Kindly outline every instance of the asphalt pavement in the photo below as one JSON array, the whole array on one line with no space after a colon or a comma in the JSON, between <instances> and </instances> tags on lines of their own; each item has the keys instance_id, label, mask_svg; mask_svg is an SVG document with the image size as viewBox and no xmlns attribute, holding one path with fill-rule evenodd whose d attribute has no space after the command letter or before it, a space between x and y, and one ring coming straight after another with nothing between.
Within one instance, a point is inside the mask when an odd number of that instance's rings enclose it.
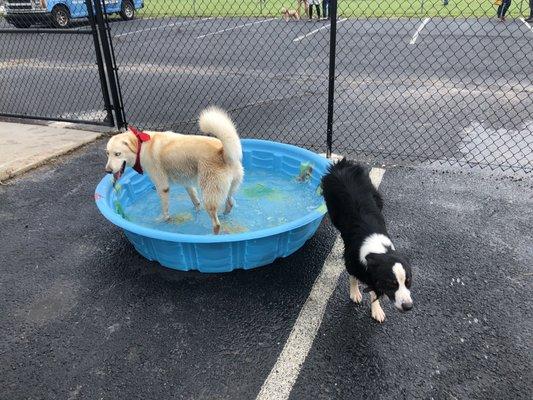
<instances>
[{"instance_id":1,"label":"asphalt pavement","mask_svg":"<svg viewBox=\"0 0 533 400\"><path fill-rule=\"evenodd\" d=\"M201 398L255 399L280 355L314 283L334 245L336 233L326 218L315 236L298 253L262 268L219 275L179 272L165 269L137 254L121 232L99 214L93 200L94 187L103 176L105 140L99 140L84 149L0 186L0 388L1 399L121 399ZM497 177L468 170L450 171L428 167L391 168L386 171L380 187L385 199L385 212L394 243L411 261L414 276L413 293L416 308L402 315L385 302L386 321L382 326L370 319L368 306L357 306L349 301L346 273L342 275L327 305L323 321L291 390L291 399L343 398L528 399L533 389L532 324L532 180L522 177Z\"/></svg>"}]
</instances>

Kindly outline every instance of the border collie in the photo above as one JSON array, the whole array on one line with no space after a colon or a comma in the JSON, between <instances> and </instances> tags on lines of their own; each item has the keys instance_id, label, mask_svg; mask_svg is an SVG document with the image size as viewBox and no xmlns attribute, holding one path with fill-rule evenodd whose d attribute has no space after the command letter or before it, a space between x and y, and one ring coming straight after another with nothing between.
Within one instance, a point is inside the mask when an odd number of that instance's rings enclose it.
<instances>
[{"instance_id":1,"label":"border collie","mask_svg":"<svg viewBox=\"0 0 533 400\"><path fill-rule=\"evenodd\" d=\"M358 304L363 300L358 284L359 280L368 287L363 292L370 292L372 318L379 322L384 322L385 314L379 302L380 297L385 294L399 311L409 311L413 306L410 292L411 280L411 269L407 261L398 254L388 235L384 218L382 214L383 200L372 183L367 170L361 165L343 159L329 167L328 173L322 178L322 188L331 221L340 232L345 246L344 255L345 264L349 275L350 299Z\"/></svg>"}]
</instances>

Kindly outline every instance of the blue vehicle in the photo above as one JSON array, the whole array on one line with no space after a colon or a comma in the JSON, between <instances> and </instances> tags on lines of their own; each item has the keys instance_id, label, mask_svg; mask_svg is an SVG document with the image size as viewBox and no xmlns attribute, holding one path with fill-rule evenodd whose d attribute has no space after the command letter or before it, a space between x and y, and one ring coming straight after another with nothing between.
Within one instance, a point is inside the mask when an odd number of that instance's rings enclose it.
<instances>
[{"instance_id":1,"label":"blue vehicle","mask_svg":"<svg viewBox=\"0 0 533 400\"><path fill-rule=\"evenodd\" d=\"M6 0L5 5L5 18L7 22L18 28L27 28L34 24L45 21L51 21L56 28L67 28L73 19L84 18L89 17L85 0ZM123 20L132 20L135 16L136 10L144 7L144 0L105 0L105 10L107 14L119 14Z\"/></svg>"}]
</instances>

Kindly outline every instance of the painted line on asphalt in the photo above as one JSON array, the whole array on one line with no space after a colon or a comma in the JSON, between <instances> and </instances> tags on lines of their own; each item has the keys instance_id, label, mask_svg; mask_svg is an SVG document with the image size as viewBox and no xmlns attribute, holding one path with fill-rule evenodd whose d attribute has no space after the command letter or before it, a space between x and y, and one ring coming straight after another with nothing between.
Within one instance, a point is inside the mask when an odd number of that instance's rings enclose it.
<instances>
[{"instance_id":1,"label":"painted line on asphalt","mask_svg":"<svg viewBox=\"0 0 533 400\"><path fill-rule=\"evenodd\" d=\"M320 28L314 30L304 35L298 37L293 40L293 42L298 42L324 29L329 28L331 24L330 23L326 25L325 25ZM342 23L342 22L347 20L347 18L345 18L337 21L337 24Z\"/></svg>"},{"instance_id":2,"label":"painted line on asphalt","mask_svg":"<svg viewBox=\"0 0 533 400\"><path fill-rule=\"evenodd\" d=\"M115 39L117 37L122 37L139 33L156 30L161 29L169 28L170 27L179 26L194 22L199 22L214 19L214 17L206 17L208 18L197 19L199 20L179 21L174 23L147 28L137 30L116 35L114 35Z\"/></svg>"},{"instance_id":3,"label":"painted line on asphalt","mask_svg":"<svg viewBox=\"0 0 533 400\"><path fill-rule=\"evenodd\" d=\"M419 26L413 35L409 43L410 45L414 45L420 33L425 26L430 20L430 17L426 17L420 24Z\"/></svg>"},{"instance_id":4,"label":"painted line on asphalt","mask_svg":"<svg viewBox=\"0 0 533 400\"><path fill-rule=\"evenodd\" d=\"M533 26L529 23L523 18L520 18L520 19L526 26L527 27L529 28L532 33L533 33Z\"/></svg>"},{"instance_id":5,"label":"painted line on asphalt","mask_svg":"<svg viewBox=\"0 0 533 400\"><path fill-rule=\"evenodd\" d=\"M214 35L220 34L229 31L242 28L253 25L268 22L273 20L276 18L272 18L264 20L258 21L257 21L240 25L233 27L213 32L198 36L196 39L199 39Z\"/></svg>"},{"instance_id":6,"label":"painted line on asphalt","mask_svg":"<svg viewBox=\"0 0 533 400\"><path fill-rule=\"evenodd\" d=\"M326 259L322 270L315 281L307 299L302 308L281 353L260 390L256 400L287 400L289 396L321 325L327 304L335 289L339 278L345 268L342 259L343 244L341 237L337 236L332 250ZM378 188L382 180L385 170L380 168L371 168L370 177L374 185Z\"/></svg>"}]
</instances>

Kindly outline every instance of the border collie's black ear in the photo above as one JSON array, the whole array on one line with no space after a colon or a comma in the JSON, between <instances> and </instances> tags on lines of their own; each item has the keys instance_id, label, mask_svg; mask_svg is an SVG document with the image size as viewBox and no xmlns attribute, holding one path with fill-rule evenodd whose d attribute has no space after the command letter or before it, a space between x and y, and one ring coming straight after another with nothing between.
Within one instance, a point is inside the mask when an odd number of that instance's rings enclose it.
<instances>
[{"instance_id":1,"label":"border collie's black ear","mask_svg":"<svg viewBox=\"0 0 533 400\"><path fill-rule=\"evenodd\" d=\"M380 254L374 253L370 253L365 256L365 257L368 266L374 266L379 264L380 256Z\"/></svg>"}]
</instances>

